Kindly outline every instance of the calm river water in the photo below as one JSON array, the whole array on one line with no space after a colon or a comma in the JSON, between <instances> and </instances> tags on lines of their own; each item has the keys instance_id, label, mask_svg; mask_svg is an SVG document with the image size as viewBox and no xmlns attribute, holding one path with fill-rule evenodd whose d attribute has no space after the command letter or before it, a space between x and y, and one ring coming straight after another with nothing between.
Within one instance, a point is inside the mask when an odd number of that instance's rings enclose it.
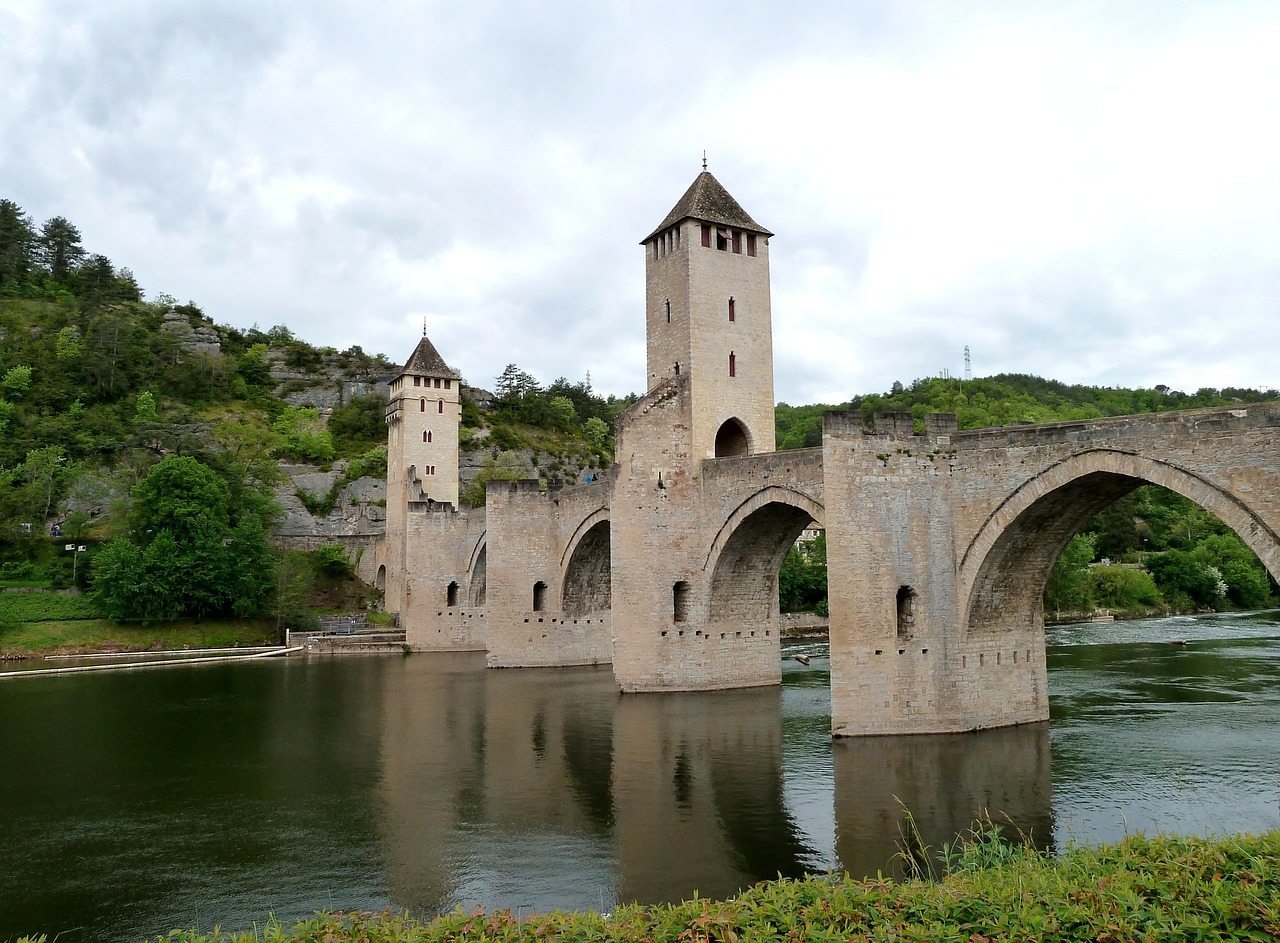
<instances>
[{"instance_id":1,"label":"calm river water","mask_svg":"<svg viewBox=\"0 0 1280 943\"><path fill-rule=\"evenodd\" d=\"M0 942L37 930L61 941L140 941L176 927L247 929L271 914L289 920L319 909L410 909L420 914L479 904L521 912L729 894L759 879L842 867L860 875L890 868L907 807L930 845L949 841L983 810L1010 819L1044 845L1115 839L1130 831L1256 831L1280 827L1280 612L1058 627L1049 631L1051 723L975 734L831 742L826 646L787 647L813 655L809 667L787 659L781 689L678 695L620 696L607 669L484 671L482 656L387 656L285 660L0 681Z\"/></svg>"}]
</instances>

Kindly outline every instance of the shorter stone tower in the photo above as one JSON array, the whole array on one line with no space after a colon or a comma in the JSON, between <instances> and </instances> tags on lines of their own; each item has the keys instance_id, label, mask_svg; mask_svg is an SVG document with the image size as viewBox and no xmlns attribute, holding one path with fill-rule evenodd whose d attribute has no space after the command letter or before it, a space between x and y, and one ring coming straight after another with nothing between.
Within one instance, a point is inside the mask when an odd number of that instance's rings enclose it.
<instances>
[{"instance_id":1,"label":"shorter stone tower","mask_svg":"<svg viewBox=\"0 0 1280 943\"><path fill-rule=\"evenodd\" d=\"M386 415L388 426L388 531L394 529L393 516L402 518L409 504L424 502L457 506L459 495L459 434L461 407L460 394L461 375L445 363L425 334L399 375L391 381Z\"/></svg>"}]
</instances>

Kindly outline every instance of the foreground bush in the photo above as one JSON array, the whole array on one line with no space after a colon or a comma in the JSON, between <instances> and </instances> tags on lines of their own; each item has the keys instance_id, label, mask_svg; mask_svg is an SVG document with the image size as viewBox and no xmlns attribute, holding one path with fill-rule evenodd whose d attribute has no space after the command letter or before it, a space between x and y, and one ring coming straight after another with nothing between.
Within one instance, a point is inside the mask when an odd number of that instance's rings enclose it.
<instances>
[{"instance_id":1,"label":"foreground bush","mask_svg":"<svg viewBox=\"0 0 1280 943\"><path fill-rule=\"evenodd\" d=\"M856 881L818 877L762 883L727 902L696 900L675 905L622 907L611 917L593 913L555 913L516 920L508 911L470 914L455 912L425 924L391 914L322 915L289 928L270 924L259 934L173 932L169 943L247 943L251 941L362 941L384 943L393 941L590 940L747 943L754 940L927 941L1096 941L1273 940L1280 936L1280 831L1259 836L1212 840L1174 837L1129 839L1116 845L1071 849L1062 857L1006 844L990 833L959 850L951 862L952 873L940 881Z\"/></svg>"}]
</instances>

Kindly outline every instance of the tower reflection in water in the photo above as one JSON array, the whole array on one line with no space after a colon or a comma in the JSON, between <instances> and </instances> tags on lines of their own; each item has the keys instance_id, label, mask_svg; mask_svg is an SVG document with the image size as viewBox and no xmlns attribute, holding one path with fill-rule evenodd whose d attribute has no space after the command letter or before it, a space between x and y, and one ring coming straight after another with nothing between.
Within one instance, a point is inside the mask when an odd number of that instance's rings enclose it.
<instances>
[{"instance_id":1,"label":"tower reflection in water","mask_svg":"<svg viewBox=\"0 0 1280 943\"><path fill-rule=\"evenodd\" d=\"M1013 839L1025 837L1041 848L1052 847L1053 823L1049 724L1043 723L960 734L841 739L833 743L834 795L836 822L836 850L841 867L855 877L883 873L901 877L905 870L901 853L919 857L926 848L930 866L937 867L937 854L980 821L988 819Z\"/></svg>"},{"instance_id":2,"label":"tower reflection in water","mask_svg":"<svg viewBox=\"0 0 1280 943\"><path fill-rule=\"evenodd\" d=\"M608 669L485 671L477 654L404 659L403 670L388 671L383 696L381 815L387 881L394 904L423 914L478 905L522 911L610 907L619 902L663 902L699 896L726 897L757 881L838 865L859 877L892 870L908 808L925 843L937 848L968 828L983 811L1047 841L1051 833L1048 725L943 737L882 738L832 742L818 717L795 717L813 709L815 698L783 688L663 695L620 695ZM789 735L813 721L804 749L783 748L784 721ZM835 837L798 823L829 821L834 792Z\"/></svg>"}]
</instances>

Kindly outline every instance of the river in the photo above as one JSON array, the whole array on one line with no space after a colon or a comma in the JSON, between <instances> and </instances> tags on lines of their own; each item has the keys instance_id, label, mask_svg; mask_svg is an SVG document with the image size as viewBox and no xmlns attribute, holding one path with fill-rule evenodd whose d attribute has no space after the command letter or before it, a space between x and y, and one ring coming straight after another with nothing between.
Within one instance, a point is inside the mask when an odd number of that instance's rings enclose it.
<instances>
[{"instance_id":1,"label":"river","mask_svg":"<svg viewBox=\"0 0 1280 943\"><path fill-rule=\"evenodd\" d=\"M1280 825L1280 612L1052 627L1047 633L1051 723L953 736L831 741L826 645L786 646L781 688L682 695L619 695L608 669L485 671L479 654L306 658L9 680L0 690L0 942L30 931L70 941L140 941L178 927L248 929L272 913L287 921L320 909L410 909L422 916L456 906L506 907L519 914L554 908L609 909L621 901L728 895L759 879L842 867L860 875L892 869L908 808L930 847L950 841L983 810L1044 846L1111 840L1133 831L1256 832ZM789 656L809 653L808 667Z\"/></svg>"}]
</instances>

